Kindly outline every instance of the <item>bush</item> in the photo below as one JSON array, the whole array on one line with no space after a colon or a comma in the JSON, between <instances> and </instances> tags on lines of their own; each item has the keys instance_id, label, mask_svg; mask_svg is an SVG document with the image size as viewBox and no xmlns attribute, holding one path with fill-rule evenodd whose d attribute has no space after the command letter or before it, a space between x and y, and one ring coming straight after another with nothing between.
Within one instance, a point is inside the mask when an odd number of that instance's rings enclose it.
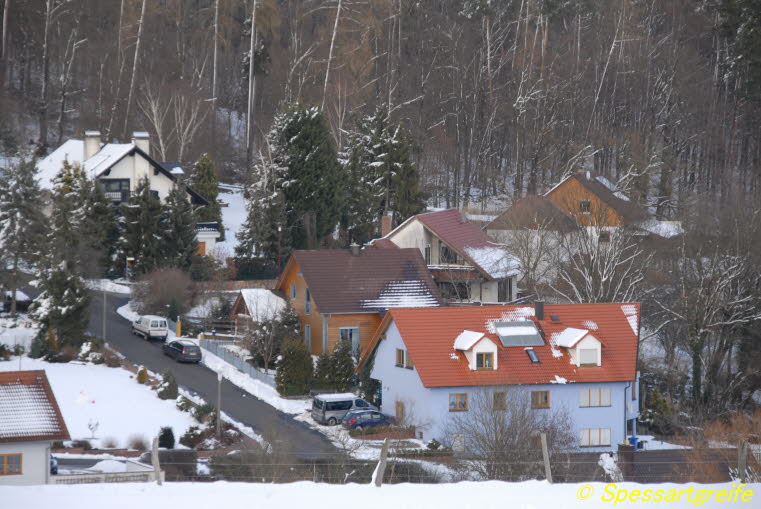
<instances>
[{"instance_id":1,"label":"bush","mask_svg":"<svg viewBox=\"0 0 761 509\"><path fill-rule=\"evenodd\" d=\"M0 360L2 361L6 361L10 360L12 353L11 349L6 345L4 344L0 344Z\"/></svg>"},{"instance_id":2,"label":"bush","mask_svg":"<svg viewBox=\"0 0 761 509\"><path fill-rule=\"evenodd\" d=\"M162 427L159 434L158 441L158 446L162 448L169 449L173 449L175 445L175 439L172 427Z\"/></svg>"},{"instance_id":3,"label":"bush","mask_svg":"<svg viewBox=\"0 0 761 509\"><path fill-rule=\"evenodd\" d=\"M148 380L148 373L146 369L147 368L142 367L137 373L136 379L138 384L146 384Z\"/></svg>"},{"instance_id":4,"label":"bush","mask_svg":"<svg viewBox=\"0 0 761 509\"><path fill-rule=\"evenodd\" d=\"M128 449L140 451L144 451L148 450L149 446L148 441L143 435L138 434L134 434L129 437L127 441L127 445Z\"/></svg>"},{"instance_id":5,"label":"bush","mask_svg":"<svg viewBox=\"0 0 761 509\"><path fill-rule=\"evenodd\" d=\"M189 412L195 408L195 406L190 400L183 396L178 396L176 401L176 405L177 409L183 412Z\"/></svg>"},{"instance_id":6,"label":"bush","mask_svg":"<svg viewBox=\"0 0 761 509\"><path fill-rule=\"evenodd\" d=\"M199 445L204 438L203 433L200 427L196 426L191 426L180 438L179 443L184 446L193 449Z\"/></svg>"},{"instance_id":7,"label":"bush","mask_svg":"<svg viewBox=\"0 0 761 509\"><path fill-rule=\"evenodd\" d=\"M311 386L313 374L313 365L311 355L303 341L294 338L285 341L281 347L281 358L279 362L279 368L275 376L277 390L281 395L288 396L296 396L308 394Z\"/></svg>"},{"instance_id":8,"label":"bush","mask_svg":"<svg viewBox=\"0 0 761 509\"><path fill-rule=\"evenodd\" d=\"M24 354L26 350L24 346L18 344L14 346L13 351L13 355L18 357L24 355Z\"/></svg>"},{"instance_id":9,"label":"bush","mask_svg":"<svg viewBox=\"0 0 761 509\"><path fill-rule=\"evenodd\" d=\"M45 361L52 363L68 363L78 358L78 349L71 346L65 346L59 352L53 351L49 351L45 356Z\"/></svg>"},{"instance_id":10,"label":"bush","mask_svg":"<svg viewBox=\"0 0 761 509\"><path fill-rule=\"evenodd\" d=\"M429 449L402 449L391 453L392 456L406 458L445 457L453 456L453 451L447 448L435 449L437 450Z\"/></svg>"},{"instance_id":11,"label":"bush","mask_svg":"<svg viewBox=\"0 0 761 509\"><path fill-rule=\"evenodd\" d=\"M362 365L357 376L360 395L367 401L376 406L379 406L378 396L380 389L380 381L371 377L375 358L374 352Z\"/></svg>"},{"instance_id":12,"label":"bush","mask_svg":"<svg viewBox=\"0 0 761 509\"><path fill-rule=\"evenodd\" d=\"M71 442L70 446L73 448L81 448L85 450L91 450L92 448L92 444L87 440L75 440Z\"/></svg>"},{"instance_id":13,"label":"bush","mask_svg":"<svg viewBox=\"0 0 761 509\"><path fill-rule=\"evenodd\" d=\"M183 314L189 309L192 298L192 281L188 274L178 269L160 269L144 275L132 288L132 307L138 314L157 314L163 317L167 312L167 306L174 304L177 314Z\"/></svg>"},{"instance_id":14,"label":"bush","mask_svg":"<svg viewBox=\"0 0 761 509\"><path fill-rule=\"evenodd\" d=\"M113 437L107 437L102 440L101 444L102 448L109 449L114 449L118 447L118 443L116 439Z\"/></svg>"},{"instance_id":15,"label":"bush","mask_svg":"<svg viewBox=\"0 0 761 509\"><path fill-rule=\"evenodd\" d=\"M108 367L115 368L119 368L122 364L122 360L120 356L108 349L105 349L103 353L103 360Z\"/></svg>"},{"instance_id":16,"label":"bush","mask_svg":"<svg viewBox=\"0 0 761 509\"><path fill-rule=\"evenodd\" d=\"M208 403L204 403L204 404L193 407L192 413L193 417L200 423L203 423L208 420L214 415L215 411L215 407Z\"/></svg>"},{"instance_id":17,"label":"bush","mask_svg":"<svg viewBox=\"0 0 761 509\"><path fill-rule=\"evenodd\" d=\"M158 388L158 397L163 400L176 400L179 394L178 390L178 386L171 370L166 370L162 376L162 381Z\"/></svg>"},{"instance_id":18,"label":"bush","mask_svg":"<svg viewBox=\"0 0 761 509\"><path fill-rule=\"evenodd\" d=\"M184 481L191 480L197 476L197 451L181 449L179 450L160 450L158 454L162 470L164 470L167 481ZM147 463L150 463L150 458L147 458Z\"/></svg>"},{"instance_id":19,"label":"bush","mask_svg":"<svg viewBox=\"0 0 761 509\"><path fill-rule=\"evenodd\" d=\"M440 448L441 448L442 444L438 441L435 439L433 439L428 442L427 447L428 449L432 450L436 450Z\"/></svg>"}]
</instances>

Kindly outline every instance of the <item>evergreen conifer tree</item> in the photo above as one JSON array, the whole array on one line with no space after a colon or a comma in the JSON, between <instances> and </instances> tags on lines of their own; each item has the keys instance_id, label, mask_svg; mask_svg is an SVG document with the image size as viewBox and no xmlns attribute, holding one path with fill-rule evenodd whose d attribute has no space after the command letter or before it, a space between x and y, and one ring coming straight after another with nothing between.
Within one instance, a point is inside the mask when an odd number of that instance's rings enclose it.
<instances>
[{"instance_id":1,"label":"evergreen conifer tree","mask_svg":"<svg viewBox=\"0 0 761 509\"><path fill-rule=\"evenodd\" d=\"M329 384L332 389L338 392L345 392L350 390L353 384L355 364L352 354L352 346L350 340L342 339L337 344L330 358Z\"/></svg>"},{"instance_id":2,"label":"evergreen conifer tree","mask_svg":"<svg viewBox=\"0 0 761 509\"><path fill-rule=\"evenodd\" d=\"M116 209L106 197L101 187L88 179L82 174L80 178L79 192L81 204L76 214L80 240L79 247L79 258L83 271L88 277L102 277L112 272L114 267L114 254L119 236L119 230Z\"/></svg>"},{"instance_id":3,"label":"evergreen conifer tree","mask_svg":"<svg viewBox=\"0 0 761 509\"><path fill-rule=\"evenodd\" d=\"M220 240L224 240L225 233L222 221L221 208L217 199L219 191L219 184L214 164L208 154L203 154L195 164L191 178L191 187L204 198L209 202L209 205L201 208L197 214L199 222L218 222L221 235Z\"/></svg>"},{"instance_id":4,"label":"evergreen conifer tree","mask_svg":"<svg viewBox=\"0 0 761 509\"><path fill-rule=\"evenodd\" d=\"M148 179L144 178L139 182L134 194L126 204L122 205L123 223L123 231L121 241L121 250L124 256L134 257L135 261L134 271L138 274L143 274L151 271L161 266L163 259L164 230L162 208L160 201L151 191Z\"/></svg>"},{"instance_id":5,"label":"evergreen conifer tree","mask_svg":"<svg viewBox=\"0 0 761 509\"><path fill-rule=\"evenodd\" d=\"M16 310L16 292L18 288L21 262L31 262L39 246L42 234L41 196L39 187L35 178L36 166L33 160L21 159L18 163L0 171L0 245L2 249L0 253L0 262L9 271L7 285L11 295L11 314L15 316Z\"/></svg>"},{"instance_id":6,"label":"evergreen conifer tree","mask_svg":"<svg viewBox=\"0 0 761 509\"><path fill-rule=\"evenodd\" d=\"M331 357L327 352L323 352L318 358L315 364L313 387L319 390L333 390L331 373L332 367Z\"/></svg>"},{"instance_id":7,"label":"evergreen conifer tree","mask_svg":"<svg viewBox=\"0 0 761 509\"><path fill-rule=\"evenodd\" d=\"M286 339L281 346L281 358L278 363L278 368L275 379L278 392L282 395L287 396L295 396L307 394L311 386L313 375L313 369L312 358L303 341L297 338Z\"/></svg>"},{"instance_id":8,"label":"evergreen conifer tree","mask_svg":"<svg viewBox=\"0 0 761 509\"><path fill-rule=\"evenodd\" d=\"M185 270L189 270L198 247L195 230L196 222L196 216L192 205L187 198L187 192L185 184L180 179L174 186L163 205L164 213L164 241L165 253L164 257L167 265Z\"/></svg>"}]
</instances>

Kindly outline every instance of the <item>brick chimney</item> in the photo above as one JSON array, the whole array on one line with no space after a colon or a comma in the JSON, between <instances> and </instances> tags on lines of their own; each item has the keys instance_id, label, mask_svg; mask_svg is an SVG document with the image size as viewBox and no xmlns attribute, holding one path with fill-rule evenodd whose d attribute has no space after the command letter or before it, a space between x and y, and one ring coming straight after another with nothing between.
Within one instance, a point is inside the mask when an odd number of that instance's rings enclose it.
<instances>
[{"instance_id":1,"label":"brick chimney","mask_svg":"<svg viewBox=\"0 0 761 509\"><path fill-rule=\"evenodd\" d=\"M94 130L86 130L84 138L84 151L83 155L85 161L100 151L101 147L101 135L100 131Z\"/></svg>"},{"instance_id":2,"label":"brick chimney","mask_svg":"<svg viewBox=\"0 0 761 509\"><path fill-rule=\"evenodd\" d=\"M150 136L148 132L144 131L134 131L132 137L132 144L144 152L148 155L150 155Z\"/></svg>"},{"instance_id":3,"label":"brick chimney","mask_svg":"<svg viewBox=\"0 0 761 509\"><path fill-rule=\"evenodd\" d=\"M352 256L356 257L360 256L360 246L355 242L353 242L350 246Z\"/></svg>"},{"instance_id":4,"label":"brick chimney","mask_svg":"<svg viewBox=\"0 0 761 509\"><path fill-rule=\"evenodd\" d=\"M537 320L544 320L544 301L536 301L535 304L535 316Z\"/></svg>"},{"instance_id":5,"label":"brick chimney","mask_svg":"<svg viewBox=\"0 0 761 509\"><path fill-rule=\"evenodd\" d=\"M392 228L392 215L393 213L389 211L389 212L381 217L381 237L385 237L391 232Z\"/></svg>"}]
</instances>

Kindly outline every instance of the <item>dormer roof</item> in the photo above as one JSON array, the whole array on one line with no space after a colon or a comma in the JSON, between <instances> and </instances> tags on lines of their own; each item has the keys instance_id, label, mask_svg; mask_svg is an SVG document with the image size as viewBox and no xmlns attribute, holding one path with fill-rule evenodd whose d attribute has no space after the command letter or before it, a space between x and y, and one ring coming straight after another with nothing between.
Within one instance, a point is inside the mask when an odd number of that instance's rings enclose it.
<instances>
[{"instance_id":1,"label":"dormer roof","mask_svg":"<svg viewBox=\"0 0 761 509\"><path fill-rule=\"evenodd\" d=\"M479 341L485 337L485 333L467 330L463 330L455 339L453 346L455 350L468 351L474 347Z\"/></svg>"}]
</instances>

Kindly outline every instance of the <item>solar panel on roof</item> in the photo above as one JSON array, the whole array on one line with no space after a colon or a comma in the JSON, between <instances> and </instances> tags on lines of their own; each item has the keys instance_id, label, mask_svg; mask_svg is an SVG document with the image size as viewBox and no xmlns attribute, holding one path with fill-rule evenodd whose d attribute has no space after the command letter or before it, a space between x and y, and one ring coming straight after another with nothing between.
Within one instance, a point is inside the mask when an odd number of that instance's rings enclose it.
<instances>
[{"instance_id":1,"label":"solar panel on roof","mask_svg":"<svg viewBox=\"0 0 761 509\"><path fill-rule=\"evenodd\" d=\"M551 315L551 320L555 322L559 322L560 320L559 315Z\"/></svg>"},{"instance_id":2,"label":"solar panel on roof","mask_svg":"<svg viewBox=\"0 0 761 509\"><path fill-rule=\"evenodd\" d=\"M509 322L494 322L495 331L504 347L517 346L543 346L544 342L533 321L513 321Z\"/></svg>"},{"instance_id":3,"label":"solar panel on roof","mask_svg":"<svg viewBox=\"0 0 761 509\"><path fill-rule=\"evenodd\" d=\"M539 361L538 357L536 353L532 348L529 348L525 350L532 363L538 363Z\"/></svg>"}]
</instances>

